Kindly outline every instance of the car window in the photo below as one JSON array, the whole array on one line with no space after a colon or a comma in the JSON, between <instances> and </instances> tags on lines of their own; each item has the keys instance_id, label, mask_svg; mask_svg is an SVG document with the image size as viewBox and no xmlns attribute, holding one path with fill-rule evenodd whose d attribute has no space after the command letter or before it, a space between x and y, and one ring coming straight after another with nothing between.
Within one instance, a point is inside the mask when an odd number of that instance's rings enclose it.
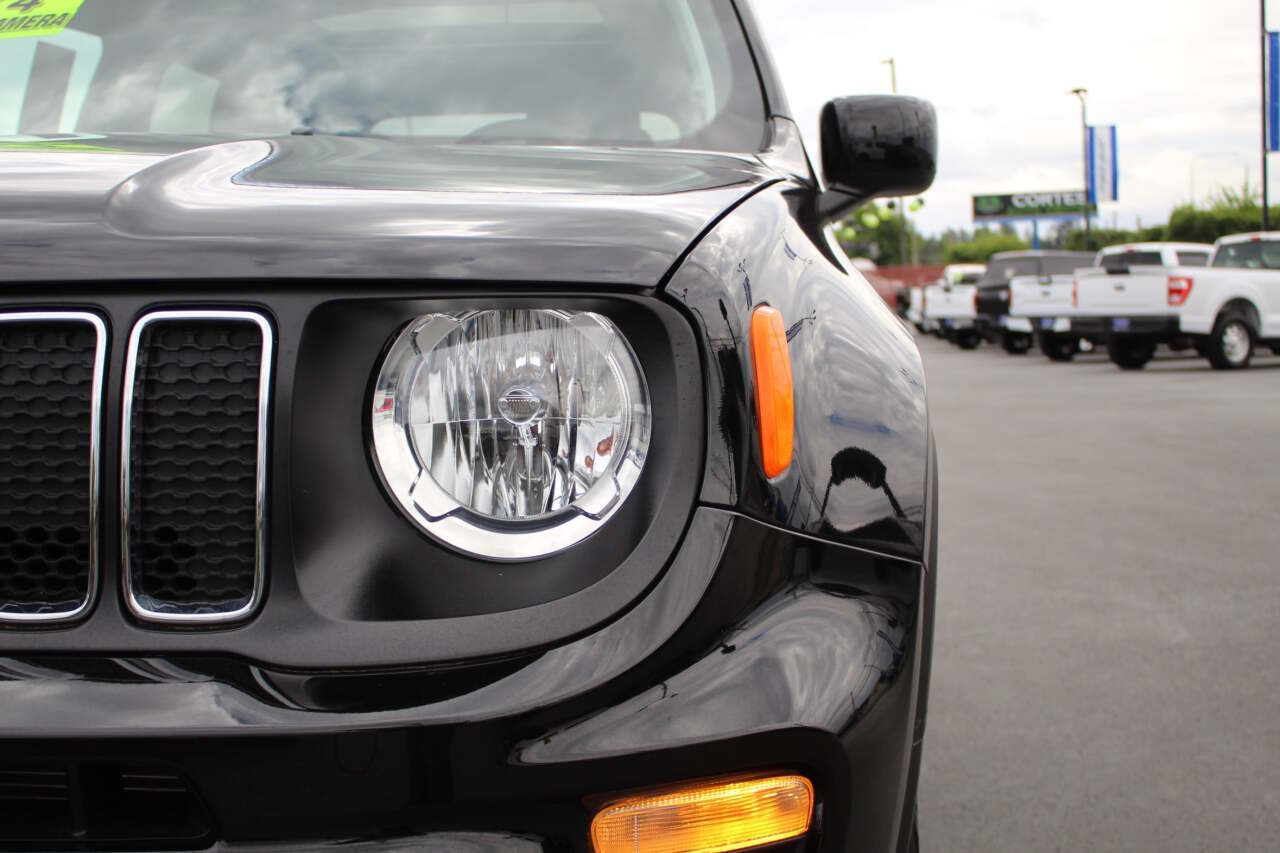
<instances>
[{"instance_id":1,"label":"car window","mask_svg":"<svg viewBox=\"0 0 1280 853\"><path fill-rule=\"evenodd\" d=\"M1191 266L1193 267L1206 266L1208 261L1208 252L1200 252L1180 251L1176 253L1178 264L1182 266Z\"/></svg>"},{"instance_id":2,"label":"car window","mask_svg":"<svg viewBox=\"0 0 1280 853\"><path fill-rule=\"evenodd\" d=\"M356 7L344 0L295 0L290 3L87 0L59 33L0 39L0 135L144 133L244 138L304 132L422 139L431 141L662 146L757 151L765 135L763 96L744 34L730 4L714 0L384 0Z\"/></svg>"},{"instance_id":3,"label":"car window","mask_svg":"<svg viewBox=\"0 0 1280 853\"><path fill-rule=\"evenodd\" d=\"M1219 247L1214 257L1212 266L1217 267L1253 269L1280 269L1280 241L1270 240L1256 240L1248 242L1224 244Z\"/></svg>"},{"instance_id":4,"label":"car window","mask_svg":"<svg viewBox=\"0 0 1280 853\"><path fill-rule=\"evenodd\" d=\"M1044 275L1067 275L1082 267L1089 266L1093 259L1092 255L1083 253L1078 255L1052 255L1044 257Z\"/></svg>"},{"instance_id":5,"label":"car window","mask_svg":"<svg viewBox=\"0 0 1280 853\"><path fill-rule=\"evenodd\" d=\"M1160 266L1163 262L1163 257L1161 251L1129 251L1103 255L1102 266L1107 272L1124 272L1133 266Z\"/></svg>"}]
</instances>

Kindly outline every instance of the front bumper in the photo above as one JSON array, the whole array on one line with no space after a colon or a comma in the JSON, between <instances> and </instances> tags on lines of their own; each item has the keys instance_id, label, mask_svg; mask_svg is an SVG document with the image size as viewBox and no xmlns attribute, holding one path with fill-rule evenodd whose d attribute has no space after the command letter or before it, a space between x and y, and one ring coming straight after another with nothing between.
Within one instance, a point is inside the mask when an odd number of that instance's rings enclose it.
<instances>
[{"instance_id":1,"label":"front bumper","mask_svg":"<svg viewBox=\"0 0 1280 853\"><path fill-rule=\"evenodd\" d=\"M380 672L288 672L221 657L28 656L0 661L0 766L161 766L184 778L207 817L208 833L195 842L85 836L93 848L163 849L396 838L429 848L441 838L518 839L530 849L584 850L592 809L611 793L711 776L776 769L804 773L814 784L822 818L796 850L880 850L898 848L912 803L923 727L934 575L919 564L801 537L720 509L698 509L675 563L627 614L566 645L523 656L439 669ZM38 847L37 839L8 839L0 828L0 846Z\"/></svg>"}]
</instances>

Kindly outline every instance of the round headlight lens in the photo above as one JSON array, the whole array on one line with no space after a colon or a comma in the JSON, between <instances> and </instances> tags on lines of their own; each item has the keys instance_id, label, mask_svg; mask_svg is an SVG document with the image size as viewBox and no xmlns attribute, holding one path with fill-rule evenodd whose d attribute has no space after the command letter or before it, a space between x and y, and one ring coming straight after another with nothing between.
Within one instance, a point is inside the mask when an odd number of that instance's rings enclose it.
<instances>
[{"instance_id":1,"label":"round headlight lens","mask_svg":"<svg viewBox=\"0 0 1280 853\"><path fill-rule=\"evenodd\" d=\"M647 388L634 354L616 325L597 313L552 310L501 309L421 316L410 323L393 344L378 375L372 403L372 433L375 462L389 491L411 520L432 536L457 550L494 560L530 560L564 550L593 534L619 509L639 479L650 440L651 416Z\"/></svg>"}]
</instances>

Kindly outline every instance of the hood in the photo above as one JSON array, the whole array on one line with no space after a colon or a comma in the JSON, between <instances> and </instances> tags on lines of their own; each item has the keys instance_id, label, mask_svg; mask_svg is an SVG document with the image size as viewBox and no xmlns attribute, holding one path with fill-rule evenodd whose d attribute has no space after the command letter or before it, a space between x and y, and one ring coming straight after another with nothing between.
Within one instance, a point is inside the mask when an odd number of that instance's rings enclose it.
<instances>
[{"instance_id":1,"label":"hood","mask_svg":"<svg viewBox=\"0 0 1280 853\"><path fill-rule=\"evenodd\" d=\"M0 142L0 281L351 277L544 282L651 287L658 282L713 220L755 188L778 177L757 159L724 154L662 150L471 145L447 147L381 139L294 136L225 142L136 137Z\"/></svg>"}]
</instances>

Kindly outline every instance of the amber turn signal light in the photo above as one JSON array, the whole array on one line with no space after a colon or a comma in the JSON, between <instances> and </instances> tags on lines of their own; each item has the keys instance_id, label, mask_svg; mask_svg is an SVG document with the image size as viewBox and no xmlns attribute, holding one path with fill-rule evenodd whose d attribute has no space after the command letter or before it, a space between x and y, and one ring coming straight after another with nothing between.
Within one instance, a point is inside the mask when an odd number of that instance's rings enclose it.
<instances>
[{"instance_id":1,"label":"amber turn signal light","mask_svg":"<svg viewBox=\"0 0 1280 853\"><path fill-rule=\"evenodd\" d=\"M812 784L802 776L786 775L762 778L710 781L624 799L606 806L593 819L590 832L594 853L728 853L783 841L804 835L810 829L814 800Z\"/></svg>"},{"instance_id":2,"label":"amber turn signal light","mask_svg":"<svg viewBox=\"0 0 1280 853\"><path fill-rule=\"evenodd\" d=\"M752 314L750 331L752 360L755 376L755 403L765 474L771 480L787 470L791 463L794 439L794 407L792 373L786 330L781 312L771 306L763 305L756 308Z\"/></svg>"}]
</instances>

